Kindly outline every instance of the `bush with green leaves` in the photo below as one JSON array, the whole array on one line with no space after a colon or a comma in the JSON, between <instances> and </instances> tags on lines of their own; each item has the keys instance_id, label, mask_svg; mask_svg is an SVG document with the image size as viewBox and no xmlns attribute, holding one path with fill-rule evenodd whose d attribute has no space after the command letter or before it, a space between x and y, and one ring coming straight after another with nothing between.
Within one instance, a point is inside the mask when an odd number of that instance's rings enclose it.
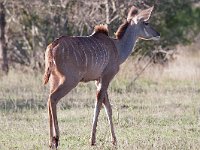
<instances>
[{"instance_id":1,"label":"bush with green leaves","mask_svg":"<svg viewBox=\"0 0 200 150\"><path fill-rule=\"evenodd\" d=\"M47 0L35 0L34 2L29 0L15 0L17 1L5 0L7 27L7 39L8 53L10 64L16 64L16 63L37 68L43 66L43 55L47 45L59 36L66 35L87 35L91 34L94 26L101 23L109 23L110 36L114 37L114 33L125 18L129 9L133 4L139 8L144 9L150 6L154 5L155 8L150 19L150 24L161 33L161 37L160 41L156 42L141 41L137 44L135 52L143 54L148 52L150 55L150 51L160 47L163 49L168 49L177 45L178 44L187 44L191 43L196 35L199 34L200 28L200 5L198 1L192 0L137 0L133 2L129 0L109 0L105 1L91 0L86 1L84 0L71 0L65 1L53 0L55 1Z\"/></svg>"}]
</instances>

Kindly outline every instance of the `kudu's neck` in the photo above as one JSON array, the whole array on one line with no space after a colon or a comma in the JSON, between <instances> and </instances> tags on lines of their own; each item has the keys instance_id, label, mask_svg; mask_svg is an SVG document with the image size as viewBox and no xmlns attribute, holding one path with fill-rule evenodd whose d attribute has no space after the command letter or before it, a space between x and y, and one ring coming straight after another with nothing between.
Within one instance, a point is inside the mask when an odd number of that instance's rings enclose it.
<instances>
[{"instance_id":1,"label":"kudu's neck","mask_svg":"<svg viewBox=\"0 0 200 150\"><path fill-rule=\"evenodd\" d=\"M123 37L114 41L115 45L119 52L120 56L119 57L119 61L121 65L126 59L127 59L130 54L131 54L136 42L137 38L137 32L134 26L131 26L129 25L126 30L123 36L121 36Z\"/></svg>"}]
</instances>

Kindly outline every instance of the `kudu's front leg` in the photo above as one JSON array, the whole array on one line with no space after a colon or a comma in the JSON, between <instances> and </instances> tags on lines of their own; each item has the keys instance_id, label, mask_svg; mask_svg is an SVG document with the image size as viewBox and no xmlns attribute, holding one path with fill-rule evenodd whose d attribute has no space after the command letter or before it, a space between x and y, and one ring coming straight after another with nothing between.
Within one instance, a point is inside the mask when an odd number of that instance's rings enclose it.
<instances>
[{"instance_id":1,"label":"kudu's front leg","mask_svg":"<svg viewBox=\"0 0 200 150\"><path fill-rule=\"evenodd\" d=\"M106 91L105 97L103 101L103 102L106 112L110 126L111 132L111 136L112 140L111 138L113 145L117 145L117 142L115 134L114 129L112 118L112 110L110 102L108 96L107 92Z\"/></svg>"}]
</instances>

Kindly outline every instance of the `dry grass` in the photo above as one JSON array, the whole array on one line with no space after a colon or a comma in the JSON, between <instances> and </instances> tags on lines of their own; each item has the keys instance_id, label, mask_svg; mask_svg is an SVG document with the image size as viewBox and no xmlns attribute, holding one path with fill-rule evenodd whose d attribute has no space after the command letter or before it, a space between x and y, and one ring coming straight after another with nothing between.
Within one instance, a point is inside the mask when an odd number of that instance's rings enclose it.
<instances>
[{"instance_id":1,"label":"dry grass","mask_svg":"<svg viewBox=\"0 0 200 150\"><path fill-rule=\"evenodd\" d=\"M173 56L173 60L171 60L166 64L164 66L160 64L152 64L143 72L142 77L157 81L168 79L177 80L200 80L200 51L199 46L200 48L200 43L196 43L186 47L181 46L177 46L177 48L176 52ZM134 61L135 60L128 61L123 65L126 66L133 66L137 65L136 69L138 73L141 70L137 70L137 69L139 65L139 69L143 68L149 60L148 59L145 61L143 61L139 63ZM122 67L123 72L121 74L123 76L124 72L128 71L127 73L128 75L132 74L133 70L128 70L124 67Z\"/></svg>"},{"instance_id":2,"label":"dry grass","mask_svg":"<svg viewBox=\"0 0 200 150\"><path fill-rule=\"evenodd\" d=\"M200 62L199 55L183 54L174 63L170 64L168 68L161 68L157 66L147 69L141 77L133 83L132 80L136 76L133 68L134 63L130 58L121 68L121 70L112 83L109 89L111 102L112 102L114 123L118 140L118 145L117 149L199 149L200 145L200 117L199 113L200 99ZM8 150L35 150L48 149L48 121L46 107L46 102L48 94L48 87L42 87L42 74L28 73L24 74L21 72L11 71L7 77L1 77L0 92L0 149ZM61 134L60 149L115 149L110 143L110 139L109 126L104 111L101 112L97 132L97 146L91 148L89 143L95 96L95 87L92 82L85 84L81 84L60 101L58 108L58 116Z\"/></svg>"}]
</instances>

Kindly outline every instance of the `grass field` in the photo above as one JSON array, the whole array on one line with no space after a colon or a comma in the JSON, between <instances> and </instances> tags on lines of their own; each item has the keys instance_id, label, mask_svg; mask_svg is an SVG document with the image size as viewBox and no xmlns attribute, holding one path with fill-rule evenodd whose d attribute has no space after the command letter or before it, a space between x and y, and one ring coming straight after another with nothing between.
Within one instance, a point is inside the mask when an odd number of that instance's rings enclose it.
<instances>
[{"instance_id":1,"label":"grass field","mask_svg":"<svg viewBox=\"0 0 200 150\"><path fill-rule=\"evenodd\" d=\"M109 89L110 97L112 103L114 124L118 141L118 147L113 147L110 142L110 136L109 127L104 110L101 111L97 129L97 146L91 147L89 142L91 130L92 120L95 98L95 88L94 83L80 84L64 98L58 103L58 117L60 129L60 150L72 149L83 150L106 149L104 150L115 149L121 150L144 149L199 149L200 145L200 77L198 74L184 78L179 78L177 73L175 78L170 76L169 69L165 75L153 73L149 75L144 75L133 83L132 81L135 75L131 65L131 61L128 61L122 68L120 72L113 81ZM42 84L42 74L30 73L23 74L22 72L10 71L9 76L0 78L0 150L44 150L48 149L48 119L46 105L48 94L48 86L44 87ZM179 72L183 77L185 73Z\"/></svg>"}]
</instances>

